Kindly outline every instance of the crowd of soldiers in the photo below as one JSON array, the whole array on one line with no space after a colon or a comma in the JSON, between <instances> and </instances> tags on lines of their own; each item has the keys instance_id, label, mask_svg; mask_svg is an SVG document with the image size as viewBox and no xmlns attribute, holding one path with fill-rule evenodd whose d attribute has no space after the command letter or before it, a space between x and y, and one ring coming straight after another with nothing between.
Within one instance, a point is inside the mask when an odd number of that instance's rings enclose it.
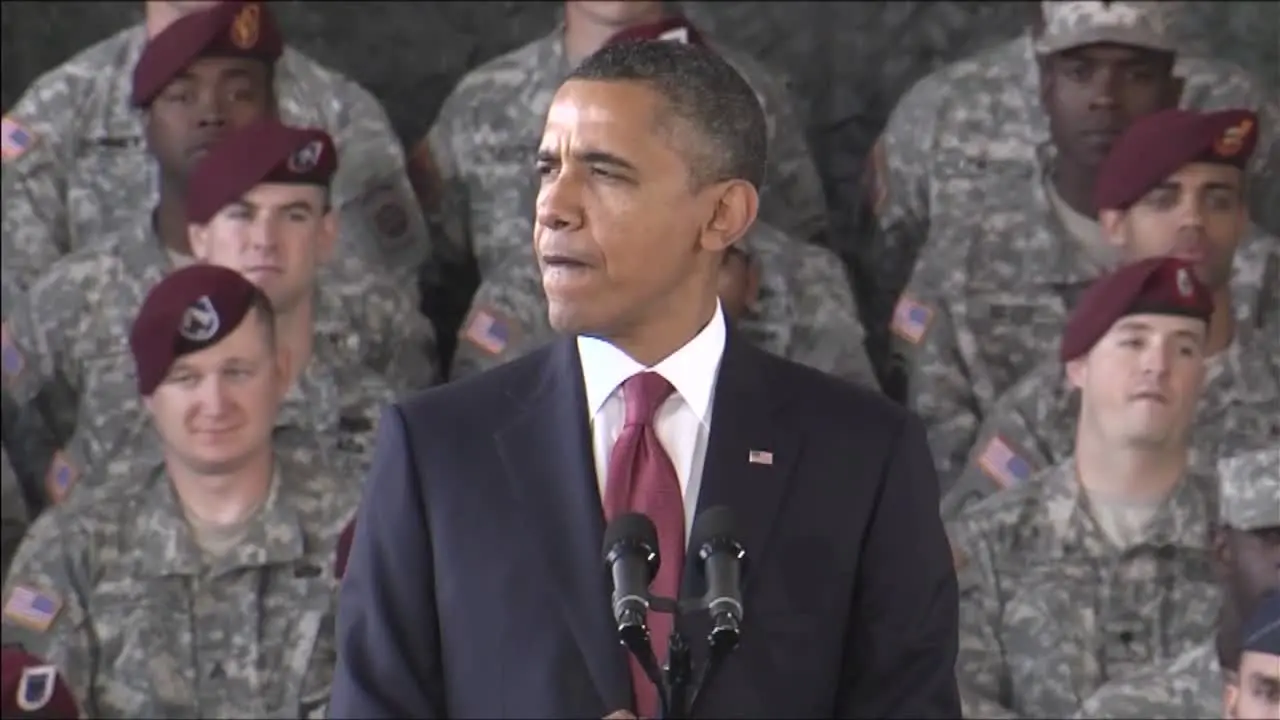
<instances>
[{"instance_id":1,"label":"crowd of soldiers","mask_svg":"<svg viewBox=\"0 0 1280 720\"><path fill-rule=\"evenodd\" d=\"M868 161L863 184L872 227L848 269L831 249L826 199L783 78L697 30L670 3L567 2L562 25L543 38L472 70L450 95L426 138L405 152L376 97L288 46L268 6L259 2L146 2L146 21L98 43L37 80L3 119L3 709L56 717L323 717L335 658L333 617L351 526L383 406L406 394L482 372L537 348L552 338L532 239L539 180L533 157L552 96L573 65L610 42L663 41L703 44L730 61L755 90L769 120L770 162L756 223L725 257L719 294L727 317L742 336L779 355L895 396L926 420L961 591L959 680L966 717L1280 718L1280 298L1280 100L1230 63L1182 55L1169 30L1174 3L1048 1L1022 36L922 78L899 103Z\"/></svg>"}]
</instances>

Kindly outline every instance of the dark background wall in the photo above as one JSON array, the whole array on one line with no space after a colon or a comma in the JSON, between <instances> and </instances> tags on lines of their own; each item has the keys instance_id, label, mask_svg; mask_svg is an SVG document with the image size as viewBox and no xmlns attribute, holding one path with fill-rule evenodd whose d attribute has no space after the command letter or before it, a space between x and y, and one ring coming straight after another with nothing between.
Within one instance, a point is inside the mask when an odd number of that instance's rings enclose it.
<instances>
[{"instance_id":1,"label":"dark background wall","mask_svg":"<svg viewBox=\"0 0 1280 720\"><path fill-rule=\"evenodd\" d=\"M1016 34L1034 5L1028 2L894 2L687 2L687 14L715 37L755 53L757 57L788 73L809 107L811 143L824 173L838 228L849 228L852 187L863 157L899 95L918 77L941 65ZM294 0L273 3L292 45L359 81L382 99L401 137L410 144L424 134L449 89L466 70L548 32L556 23L559 2L306 2ZM1 3L0 54L3 59L0 98L8 108L31 80L78 50L141 18L141 2L6 1ZM1191 49L1234 60L1265 81L1273 95L1280 95L1280 3L1270 1L1184 2L1178 24Z\"/></svg>"}]
</instances>

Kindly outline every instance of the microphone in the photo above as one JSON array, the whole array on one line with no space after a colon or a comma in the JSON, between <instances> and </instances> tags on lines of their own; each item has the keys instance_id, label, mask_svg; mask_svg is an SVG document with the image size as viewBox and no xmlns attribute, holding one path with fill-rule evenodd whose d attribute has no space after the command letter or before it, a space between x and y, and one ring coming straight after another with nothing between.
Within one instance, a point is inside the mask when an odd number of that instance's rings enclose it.
<instances>
[{"instance_id":1,"label":"microphone","mask_svg":"<svg viewBox=\"0 0 1280 720\"><path fill-rule=\"evenodd\" d=\"M603 551L604 561L612 576L614 590L612 598L614 615L621 641L629 647L642 643L646 648L649 644L646 615L649 605L649 587L660 566L659 544L656 529L651 519L640 513L628 513L613 519L604 533Z\"/></svg>"},{"instance_id":2,"label":"microphone","mask_svg":"<svg viewBox=\"0 0 1280 720\"><path fill-rule=\"evenodd\" d=\"M736 648L739 640L743 610L741 585L746 563L746 552L736 538L735 524L732 512L728 507L718 506L707 510L695 519L691 535L691 547L697 548L699 569L706 581L705 601L713 626L709 639L713 651L726 654Z\"/></svg>"}]
</instances>

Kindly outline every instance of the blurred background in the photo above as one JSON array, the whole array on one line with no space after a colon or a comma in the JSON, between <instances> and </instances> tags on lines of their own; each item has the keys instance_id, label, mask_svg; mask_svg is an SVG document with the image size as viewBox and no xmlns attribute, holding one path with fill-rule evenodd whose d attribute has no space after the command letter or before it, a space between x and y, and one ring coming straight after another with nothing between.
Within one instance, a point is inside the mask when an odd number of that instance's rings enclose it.
<instances>
[{"instance_id":1,"label":"blurred background","mask_svg":"<svg viewBox=\"0 0 1280 720\"><path fill-rule=\"evenodd\" d=\"M898 97L917 79L932 70L1018 33L1035 5L1029 2L684 2L686 14L713 37L747 51L790 76L806 117L815 155L825 180L837 239L855 237L855 184L862 161ZM402 139L411 145L425 134L449 90L467 70L547 33L557 22L561 2L307 2L295 0L272 3L290 44L366 86L381 99ZM141 2L3 1L2 11L3 103L7 109L32 80L81 49L141 19ZM1190 51L1230 59L1260 77L1273 96L1280 99L1280 1L1183 2L1178 27Z\"/></svg>"}]
</instances>

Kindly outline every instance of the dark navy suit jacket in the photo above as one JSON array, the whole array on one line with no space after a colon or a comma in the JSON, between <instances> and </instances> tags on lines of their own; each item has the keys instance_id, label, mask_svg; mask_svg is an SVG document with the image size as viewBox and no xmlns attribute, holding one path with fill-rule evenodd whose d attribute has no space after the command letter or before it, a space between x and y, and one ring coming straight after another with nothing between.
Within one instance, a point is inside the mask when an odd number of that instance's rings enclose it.
<instances>
[{"instance_id":1,"label":"dark navy suit jacket","mask_svg":"<svg viewBox=\"0 0 1280 720\"><path fill-rule=\"evenodd\" d=\"M611 585L601 557L604 518L592 456L584 384L575 341L567 337L507 365L457 383L432 389L386 410L343 584L337 622L339 650L329 711L333 718L597 718L632 705L626 651L617 640L610 608ZM743 589L745 612L741 643L693 707L695 717L771 717L960 718L955 675L958 614L957 582L939 513L939 489L922 425L914 415L876 394L760 351L730 331L716 386L698 507L730 506L751 562ZM695 650L703 649L709 625L704 613L679 625ZM691 597L704 592L690 561L682 592ZM752 450L772 452L772 464L748 461Z\"/></svg>"}]
</instances>

